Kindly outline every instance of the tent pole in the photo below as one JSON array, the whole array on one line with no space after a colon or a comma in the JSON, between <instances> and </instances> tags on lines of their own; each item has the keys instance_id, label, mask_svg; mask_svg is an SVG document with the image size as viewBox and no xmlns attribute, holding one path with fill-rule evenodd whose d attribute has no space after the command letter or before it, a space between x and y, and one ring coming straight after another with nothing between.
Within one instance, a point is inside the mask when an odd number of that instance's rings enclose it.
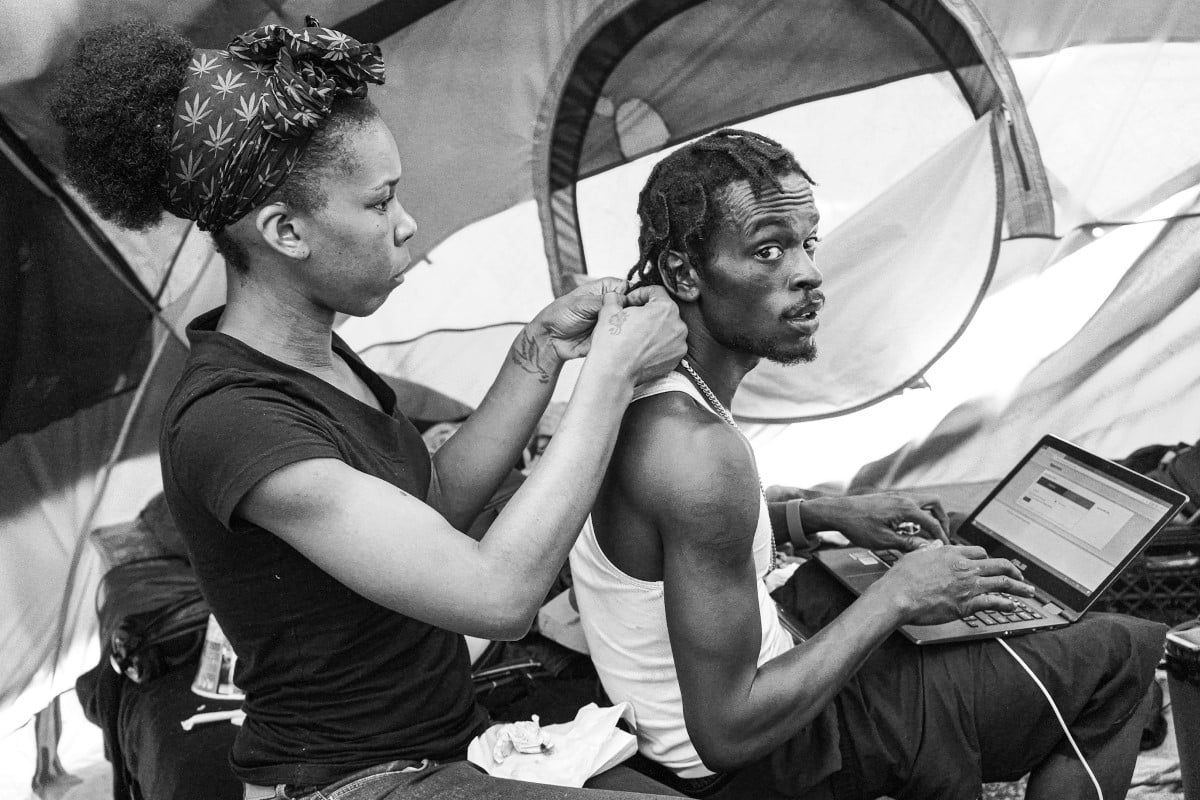
<instances>
[{"instance_id":1,"label":"tent pole","mask_svg":"<svg viewBox=\"0 0 1200 800\"><path fill-rule=\"evenodd\" d=\"M176 247L166 270L152 299L156 307L162 308L161 298L165 292L174 271L182 254L183 250L195 227L194 224L189 224L185 229Z\"/></svg>"}]
</instances>

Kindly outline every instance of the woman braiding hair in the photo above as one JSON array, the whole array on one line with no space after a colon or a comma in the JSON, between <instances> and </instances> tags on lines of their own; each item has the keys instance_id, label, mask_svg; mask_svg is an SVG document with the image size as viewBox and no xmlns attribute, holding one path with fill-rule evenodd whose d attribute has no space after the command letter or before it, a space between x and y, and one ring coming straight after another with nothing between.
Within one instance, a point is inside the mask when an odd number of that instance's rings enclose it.
<instances>
[{"instance_id":1,"label":"woman braiding hair","mask_svg":"<svg viewBox=\"0 0 1200 800\"><path fill-rule=\"evenodd\" d=\"M196 49L174 30L152 23L134 22L97 29L85 34L60 76L52 109L55 119L67 132L65 151L68 175L101 215L128 228L144 229L158 222L163 211L195 221L201 230L211 231L223 255L244 270L246 257L223 231L275 192L285 201L309 209L317 203L310 172L328 159L340 127L378 115L366 98L368 84L384 83L384 64L377 44L364 45L338 32L313 24L297 33L275 24L235 36L226 50Z\"/></svg>"},{"instance_id":2,"label":"woman braiding hair","mask_svg":"<svg viewBox=\"0 0 1200 800\"><path fill-rule=\"evenodd\" d=\"M548 305L521 329L479 409L431 458L414 426L397 410L395 393L332 331L335 314L366 315L379 308L413 265L407 246L417 226L396 197L403 171L396 143L366 92L385 78L380 49L312 22L300 32L273 24L234 37L224 49L196 49L169 28L134 21L86 33L63 69L52 109L64 129L68 176L101 215L129 228L147 228L168 211L211 233L227 264L227 302L189 324L190 355L164 413L160 449L165 494L212 610L239 656L235 683L246 692L246 717L229 757L247 797L418 797L453 792L460 796L541 797L547 790L534 784L490 779L462 761L467 743L489 723L474 697L464 633L491 639L517 638L527 631L590 509L634 384L672 369L684 352L684 329L673 304L657 286L626 294L623 280L590 283ZM536 469L479 541L463 535L519 457L550 398L565 360L586 357L559 430ZM639 778L608 777L609 785L652 786ZM555 797L593 794L554 788Z\"/></svg>"}]
</instances>

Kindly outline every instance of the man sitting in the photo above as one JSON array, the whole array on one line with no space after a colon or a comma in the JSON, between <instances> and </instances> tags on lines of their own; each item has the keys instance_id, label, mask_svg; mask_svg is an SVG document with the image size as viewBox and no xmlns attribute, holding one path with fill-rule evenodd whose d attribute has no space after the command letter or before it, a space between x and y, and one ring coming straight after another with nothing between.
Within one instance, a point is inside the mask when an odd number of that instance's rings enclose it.
<instances>
[{"instance_id":1,"label":"man sitting","mask_svg":"<svg viewBox=\"0 0 1200 800\"><path fill-rule=\"evenodd\" d=\"M1033 594L1014 565L971 546L923 547L908 554L858 600L809 562L772 594L765 581L778 582L775 533L804 542L802 527L827 526L807 504L767 506L751 449L728 410L741 379L762 358L787 364L810 360L824 300L814 259L818 218L811 181L789 152L770 139L726 129L669 155L655 168L640 196L640 259L630 278L666 287L688 328L688 355L676 371L639 389L625 416L616 449L588 526L572 551L571 564L587 642L608 694L636 707L640 748L678 787L695 796L748 796L976 798L984 781L1014 780L1029 772L1028 797L1095 797L1093 786L1039 689L1016 661L993 641L920 648L892 635L902 624L942 622L984 609L1011 611L1014 597ZM1162 650L1164 626L1118 615L1091 614L1067 628L1014 639L1012 645L1046 685L1109 799L1125 797L1137 751L1141 720L1138 710ZM869 548L890 545L878 525L848 525L848 539ZM809 638L796 646L779 623L776 601L794 615Z\"/></svg>"}]
</instances>

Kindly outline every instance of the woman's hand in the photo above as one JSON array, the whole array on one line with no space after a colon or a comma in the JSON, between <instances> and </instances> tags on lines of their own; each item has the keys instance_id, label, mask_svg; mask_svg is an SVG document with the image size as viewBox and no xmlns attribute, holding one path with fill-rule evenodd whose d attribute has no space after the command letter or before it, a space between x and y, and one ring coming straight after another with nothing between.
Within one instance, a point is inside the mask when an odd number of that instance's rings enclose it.
<instances>
[{"instance_id":1,"label":"woman's hand","mask_svg":"<svg viewBox=\"0 0 1200 800\"><path fill-rule=\"evenodd\" d=\"M589 361L601 361L605 368L624 373L632 379L634 385L662 376L674 368L685 354L687 329L680 317L675 303L660 285L636 288L627 295L615 292L605 292L600 314L591 336Z\"/></svg>"},{"instance_id":2,"label":"woman's hand","mask_svg":"<svg viewBox=\"0 0 1200 800\"><path fill-rule=\"evenodd\" d=\"M527 339L546 356L552 355L559 363L588 355L591 344L591 335L604 302L604 294L614 294L623 297L627 289L627 282L616 278L603 278L583 284L572 291L558 298L541 310L526 327Z\"/></svg>"}]
</instances>

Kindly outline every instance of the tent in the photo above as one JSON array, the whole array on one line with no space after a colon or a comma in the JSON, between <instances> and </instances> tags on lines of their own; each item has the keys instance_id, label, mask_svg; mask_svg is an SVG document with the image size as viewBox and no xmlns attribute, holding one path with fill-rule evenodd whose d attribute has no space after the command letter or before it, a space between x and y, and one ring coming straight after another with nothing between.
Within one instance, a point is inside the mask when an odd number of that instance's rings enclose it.
<instances>
[{"instance_id":1,"label":"tent","mask_svg":"<svg viewBox=\"0 0 1200 800\"><path fill-rule=\"evenodd\" d=\"M752 432L763 473L773 483L873 486L948 484L995 477L1036 435L1051 430L1114 457L1148 442L1197 439L1200 349L1197 194L1200 168L1200 8L1184 0L864 0L510 0L315 0L302 4L273 0L46 0L36 4L2 0L6 24L0 38L0 434L0 730L12 730L67 687L97 658L93 599L102 566L86 542L90 530L132 518L158 490L157 415L185 353L182 325L221 300L224 272L206 237L174 218L143 234L129 234L100 221L62 180L58 136L44 109L55 66L80 32L102 20L147 16L177 27L200 46L223 46L230 34L268 21L300 26L306 13L384 48L390 80L372 95L397 136L406 169L400 197L420 225L414 255L426 261L376 315L346 321L339 330L372 366L472 405L480 399L519 325L582 276L624 274L634 259L635 189L662 151L729 123L769 133L793 148L817 180L829 305L817 363L801 369L756 369L733 408Z\"/></svg>"}]
</instances>

